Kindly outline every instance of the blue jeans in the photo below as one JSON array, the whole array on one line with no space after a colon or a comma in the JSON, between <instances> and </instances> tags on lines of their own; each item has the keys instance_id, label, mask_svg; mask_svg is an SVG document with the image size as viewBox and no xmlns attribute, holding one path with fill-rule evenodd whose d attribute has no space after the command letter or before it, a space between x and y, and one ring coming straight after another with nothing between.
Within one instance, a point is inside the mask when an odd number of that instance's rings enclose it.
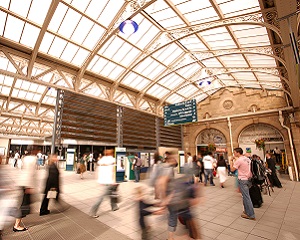
<instances>
[{"instance_id":1,"label":"blue jeans","mask_svg":"<svg viewBox=\"0 0 300 240\"><path fill-rule=\"evenodd\" d=\"M255 218L255 215L253 205L250 197L249 190L250 186L251 188L251 182L247 180L242 180L238 179L238 183L240 190L242 194L244 209L246 214L251 218Z\"/></svg>"},{"instance_id":2,"label":"blue jeans","mask_svg":"<svg viewBox=\"0 0 300 240\"><path fill-rule=\"evenodd\" d=\"M205 180L204 183L207 184L208 177L210 180L210 185L214 185L213 178L213 169L204 169Z\"/></svg>"},{"instance_id":3,"label":"blue jeans","mask_svg":"<svg viewBox=\"0 0 300 240\"><path fill-rule=\"evenodd\" d=\"M139 166L135 166L134 168L135 178L135 182L139 182L140 178L140 167Z\"/></svg>"}]
</instances>

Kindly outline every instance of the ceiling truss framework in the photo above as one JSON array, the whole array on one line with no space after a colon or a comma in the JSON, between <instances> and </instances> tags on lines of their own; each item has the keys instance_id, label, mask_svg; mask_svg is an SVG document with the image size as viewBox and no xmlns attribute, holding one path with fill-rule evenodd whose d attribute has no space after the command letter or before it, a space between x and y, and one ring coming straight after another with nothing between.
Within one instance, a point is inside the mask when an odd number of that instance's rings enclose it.
<instances>
[{"instance_id":1,"label":"ceiling truss framework","mask_svg":"<svg viewBox=\"0 0 300 240\"><path fill-rule=\"evenodd\" d=\"M195 98L199 103L223 88L256 89L266 92L271 91L283 91L289 100L293 103L292 87L288 72L288 61L285 57L283 49L288 46L284 42L278 21L277 10L273 1L267 1L249 0L246 5L244 0L201 0L201 4L196 0L130 0L104 0L100 3L95 0L44 0L42 4L39 0L25 0L21 2L16 0L5 0L0 3L0 103L1 108L0 123L0 134L44 137L52 134L56 93L56 89L66 90L126 106L160 116L165 105ZM135 34L125 35L119 32L118 25L126 19L134 19L139 25L139 29ZM212 84L202 87L199 83L208 79Z\"/></svg>"}]
</instances>

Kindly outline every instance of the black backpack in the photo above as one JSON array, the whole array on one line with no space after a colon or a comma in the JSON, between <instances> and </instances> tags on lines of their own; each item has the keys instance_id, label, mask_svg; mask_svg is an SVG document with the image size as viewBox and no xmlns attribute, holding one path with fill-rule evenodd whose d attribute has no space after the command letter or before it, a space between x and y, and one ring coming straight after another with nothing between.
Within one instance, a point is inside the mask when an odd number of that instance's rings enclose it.
<instances>
[{"instance_id":1,"label":"black backpack","mask_svg":"<svg viewBox=\"0 0 300 240\"><path fill-rule=\"evenodd\" d=\"M261 161L254 159L255 160L251 160L251 165L252 179L255 184L259 184L260 185L264 183L266 179L266 170Z\"/></svg>"}]
</instances>

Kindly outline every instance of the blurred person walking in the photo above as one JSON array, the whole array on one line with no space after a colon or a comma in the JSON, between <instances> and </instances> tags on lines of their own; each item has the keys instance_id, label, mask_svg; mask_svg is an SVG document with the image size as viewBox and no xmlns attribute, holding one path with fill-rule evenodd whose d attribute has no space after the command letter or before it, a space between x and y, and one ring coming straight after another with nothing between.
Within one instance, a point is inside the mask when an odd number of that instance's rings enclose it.
<instances>
[{"instance_id":1,"label":"blurred person walking","mask_svg":"<svg viewBox=\"0 0 300 240\"><path fill-rule=\"evenodd\" d=\"M114 150L112 149L107 149L104 151L104 155L98 162L97 172L98 176L98 182L100 185L100 189L101 193L98 199L94 205L92 207L90 211L90 216L96 218L100 216L96 214L102 202L104 197L107 196L110 198L110 202L112 211L115 211L119 209L118 205L117 204L118 198L117 191L118 185L116 182L115 172L116 160L113 156Z\"/></svg>"},{"instance_id":2,"label":"blurred person walking","mask_svg":"<svg viewBox=\"0 0 300 240\"><path fill-rule=\"evenodd\" d=\"M50 155L48 162L49 166L48 167L48 176L46 182L44 193L45 194L41 205L40 212L40 216L46 215L50 213L50 210L48 210L49 200L48 196L47 196L49 191L52 190L57 192L56 198L55 198L57 202L58 202L60 190L59 177L59 171L57 167L58 157L57 155Z\"/></svg>"},{"instance_id":3,"label":"blurred person walking","mask_svg":"<svg viewBox=\"0 0 300 240\"><path fill-rule=\"evenodd\" d=\"M25 231L29 229L24 226L22 228L21 225L22 219L30 213L31 195L34 191L35 185L35 177L36 161L36 157L37 156L34 155L30 156L25 156L23 160L23 168L19 173L19 177L16 181L16 185L18 186L18 190L19 194L18 201L19 201L15 216L16 218L13 230L15 232Z\"/></svg>"},{"instance_id":4,"label":"blurred person walking","mask_svg":"<svg viewBox=\"0 0 300 240\"><path fill-rule=\"evenodd\" d=\"M236 170L238 170L238 180L239 188L242 194L244 210L241 216L243 218L252 220L256 220L253 205L250 196L249 189L251 186L251 182L250 178L252 177L251 168L251 160L245 156L243 156L243 150L240 148L235 148L233 154L234 152L234 157L236 157L237 158L235 162L231 161L230 164L230 168L232 172Z\"/></svg>"}]
</instances>

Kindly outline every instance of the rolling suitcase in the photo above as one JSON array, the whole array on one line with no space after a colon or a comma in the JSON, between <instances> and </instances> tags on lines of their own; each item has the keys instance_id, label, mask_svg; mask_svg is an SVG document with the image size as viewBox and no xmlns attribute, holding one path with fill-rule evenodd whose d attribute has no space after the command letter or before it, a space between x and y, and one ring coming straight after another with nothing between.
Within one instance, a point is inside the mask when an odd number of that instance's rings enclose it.
<instances>
[{"instance_id":1,"label":"rolling suitcase","mask_svg":"<svg viewBox=\"0 0 300 240\"><path fill-rule=\"evenodd\" d=\"M253 184L249 190L251 200L254 208L258 208L262 205L263 201L261 193L260 188L257 184Z\"/></svg>"}]
</instances>

